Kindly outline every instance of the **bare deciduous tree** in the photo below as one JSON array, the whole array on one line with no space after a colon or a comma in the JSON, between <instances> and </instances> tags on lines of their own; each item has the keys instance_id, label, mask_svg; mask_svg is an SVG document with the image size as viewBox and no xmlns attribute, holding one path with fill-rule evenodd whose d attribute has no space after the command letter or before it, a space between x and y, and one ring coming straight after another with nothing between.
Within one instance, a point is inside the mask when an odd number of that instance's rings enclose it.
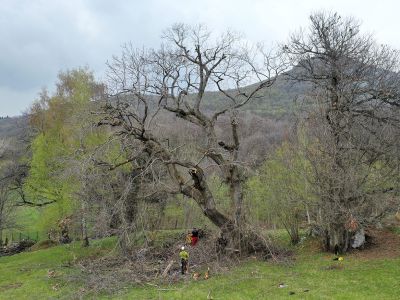
<instances>
[{"instance_id":1,"label":"bare deciduous tree","mask_svg":"<svg viewBox=\"0 0 400 300\"><path fill-rule=\"evenodd\" d=\"M393 206L392 197L387 196L387 192L394 192L393 180L396 170L393 158L399 134L400 77L399 70L399 53L386 46L378 45L371 36L360 34L360 24L352 18L343 18L335 13L317 13L311 16L311 24L308 32L302 31L291 36L290 43L283 48L295 67L287 74L291 79L309 86L305 107L308 111L307 119L303 123L309 137L308 156L314 167L314 179L315 191L320 198L321 212L320 222L325 232L326 249L345 252L350 246L354 232L374 222Z\"/></svg>"},{"instance_id":2,"label":"bare deciduous tree","mask_svg":"<svg viewBox=\"0 0 400 300\"><path fill-rule=\"evenodd\" d=\"M105 108L104 119L99 123L116 127L115 134L125 140L134 140L137 146L133 154L139 149L148 156L144 166L137 162L138 155L131 155L126 162L146 171L159 165L156 188L163 187L164 192L182 194L195 200L207 218L228 235L239 238L240 228L244 228L245 220L243 205L243 185L245 178L239 155L240 148L238 111L249 102L258 97L263 89L270 87L283 67L271 53L265 53L261 47L249 47L236 34L226 33L213 40L213 35L202 26L192 27L177 24L165 32L163 39L164 43L159 50L138 50L129 45L124 47L122 55L114 58L109 64L109 86L111 97ZM182 149L189 145L172 143L168 136L164 136L160 117L169 112L168 122L176 122L177 127L188 122L199 128L201 133L196 143L196 149L190 149L190 155L182 155ZM207 181L210 170L219 171L229 189L234 214L229 216L221 212ZM226 132L218 133L216 129L216 122L223 115L230 116L229 128ZM219 110L210 111L204 108L206 101L218 101Z\"/></svg>"}]
</instances>

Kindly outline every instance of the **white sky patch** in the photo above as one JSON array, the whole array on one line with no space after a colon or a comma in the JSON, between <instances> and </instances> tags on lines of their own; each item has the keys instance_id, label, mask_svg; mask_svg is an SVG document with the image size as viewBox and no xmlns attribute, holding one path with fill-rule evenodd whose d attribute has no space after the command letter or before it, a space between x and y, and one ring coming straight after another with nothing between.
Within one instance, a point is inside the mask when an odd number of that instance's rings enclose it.
<instances>
[{"instance_id":1,"label":"white sky patch","mask_svg":"<svg viewBox=\"0 0 400 300\"><path fill-rule=\"evenodd\" d=\"M34 100L38 98L38 94L40 91L35 88L30 90L22 91L15 90L13 89L9 89L5 87L0 87L0 116L15 116L20 115L27 112L30 106Z\"/></svg>"},{"instance_id":2,"label":"white sky patch","mask_svg":"<svg viewBox=\"0 0 400 300\"><path fill-rule=\"evenodd\" d=\"M101 24L101 20L98 20L94 14L84 7L79 7L79 10L71 3L71 14L73 17L73 23L75 23L78 30L83 36L84 38L94 42L104 37L101 35L103 24Z\"/></svg>"}]
</instances>

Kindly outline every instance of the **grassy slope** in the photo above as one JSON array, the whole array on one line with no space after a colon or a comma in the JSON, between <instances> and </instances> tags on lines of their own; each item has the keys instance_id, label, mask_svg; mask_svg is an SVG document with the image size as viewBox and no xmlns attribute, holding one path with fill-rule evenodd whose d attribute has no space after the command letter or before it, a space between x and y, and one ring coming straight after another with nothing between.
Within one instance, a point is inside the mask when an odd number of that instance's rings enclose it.
<instances>
[{"instance_id":1,"label":"grassy slope","mask_svg":"<svg viewBox=\"0 0 400 300\"><path fill-rule=\"evenodd\" d=\"M289 299L293 298L308 299L398 299L400 288L400 258L388 259L357 259L352 256L346 256L343 262L334 262L329 254L307 254L307 250L300 251L294 264L290 265L278 265L270 262L248 261L220 276L211 276L210 280L193 281L188 278L183 282L174 285L157 288L153 286L139 287L133 287L114 295L114 299L207 299L209 290L214 299ZM0 299L50 299L59 298L70 299L79 290L80 286L68 284L65 280L66 275L80 271L75 267L67 266L82 257L100 255L112 252L113 244L111 240L94 243L89 249L83 249L77 244L56 247L49 249L8 257L0 258ZM48 278L47 274L48 270L56 270L56 278ZM277 288L280 282L287 284L286 288ZM332 269L328 267L341 265L343 269ZM53 290L53 286L57 286L57 291ZM295 295L288 295L292 290ZM309 289L308 293L303 291Z\"/></svg>"},{"instance_id":2,"label":"grassy slope","mask_svg":"<svg viewBox=\"0 0 400 300\"><path fill-rule=\"evenodd\" d=\"M120 297L124 299L207 299L209 290L214 299L288 299L292 298L309 299L398 299L400 290L400 259L364 261L356 261L345 259L344 263L334 263L343 265L343 269L326 270L326 266L334 265L330 258L319 255L307 257L303 257L293 266L281 266L258 262L249 262L236 269L232 270L226 275L214 277L206 281L196 282L192 281L186 285L170 287L171 290L141 289L133 289L126 295ZM285 288L277 288L279 282L283 282L288 286ZM296 293L293 295L288 295L291 291ZM303 291L309 288L309 292Z\"/></svg>"},{"instance_id":3,"label":"grassy slope","mask_svg":"<svg viewBox=\"0 0 400 300\"><path fill-rule=\"evenodd\" d=\"M70 245L59 246L48 249L31 252L22 253L14 256L4 257L0 257L0 299L52 299L59 298L73 294L80 287L76 286L68 286L62 281L63 276L72 273L80 271L75 267L70 267L76 260L88 256L103 255L112 251L112 240L108 239L95 243L89 248L82 248L77 242ZM55 278L48 278L48 270L57 272Z\"/></svg>"}]
</instances>

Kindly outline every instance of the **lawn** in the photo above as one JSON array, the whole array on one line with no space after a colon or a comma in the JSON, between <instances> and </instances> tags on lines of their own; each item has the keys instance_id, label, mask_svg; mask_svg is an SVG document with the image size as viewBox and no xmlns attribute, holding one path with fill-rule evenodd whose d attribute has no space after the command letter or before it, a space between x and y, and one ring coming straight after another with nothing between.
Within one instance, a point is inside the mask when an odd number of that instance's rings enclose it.
<instances>
[{"instance_id":1,"label":"lawn","mask_svg":"<svg viewBox=\"0 0 400 300\"><path fill-rule=\"evenodd\" d=\"M383 259L373 260L354 260L346 256L343 262L332 261L331 255L300 256L293 265L278 265L270 263L254 261L245 263L238 267L230 270L228 274L213 277L206 281L190 281L184 284L157 289L153 288L138 288L130 290L126 295L120 295L120 299L207 299L208 293L215 299L290 299L294 298L301 299L399 299L400 285L400 258L387 260ZM288 287L278 288L279 283L283 283Z\"/></svg>"},{"instance_id":2,"label":"lawn","mask_svg":"<svg viewBox=\"0 0 400 300\"><path fill-rule=\"evenodd\" d=\"M86 294L85 298L96 299L102 298L107 299L205 299L210 295L214 299L359 299L399 299L400 285L400 256L390 258L378 257L361 257L353 255L344 256L344 260L340 262L332 260L333 256L326 253L319 253L307 244L296 249L297 254L291 262L277 264L272 261L266 262L249 259L219 275L211 275L210 279L195 281L188 276L184 277L180 282L169 285L146 284L141 286L130 286L112 295L100 295ZM94 242L89 248L81 248L78 243L6 257L0 258L0 299L77 299L83 284L73 283L67 280L69 275L80 272L76 262L85 257L90 256L113 255L114 240L108 239ZM49 270L54 271L54 276L49 276ZM281 283L285 284L283 288L277 287Z\"/></svg>"}]
</instances>

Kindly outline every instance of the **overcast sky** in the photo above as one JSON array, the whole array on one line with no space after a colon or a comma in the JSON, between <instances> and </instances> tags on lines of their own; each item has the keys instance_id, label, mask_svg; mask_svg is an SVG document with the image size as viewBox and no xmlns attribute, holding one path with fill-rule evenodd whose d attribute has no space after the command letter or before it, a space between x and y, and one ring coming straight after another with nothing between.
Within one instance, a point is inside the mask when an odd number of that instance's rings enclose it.
<instances>
[{"instance_id":1,"label":"overcast sky","mask_svg":"<svg viewBox=\"0 0 400 300\"><path fill-rule=\"evenodd\" d=\"M232 29L243 33L247 39L255 42L262 41L270 43L286 40L290 32L307 25L309 13L320 10L336 11L343 15L351 15L362 21L364 31L374 33L379 42L389 44L396 48L400 48L400 19L398 15L400 4L395 0L359 0L196 0L35 0L0 0L0 116L11 115L18 115L25 111L36 97L42 87L53 88L59 71L87 65L93 70L99 79L104 74L105 63L114 54L119 54L122 43L131 42L138 47L146 46L153 47L159 44L162 31L174 23L180 22L192 24L204 23L211 29L218 31Z\"/></svg>"}]
</instances>

